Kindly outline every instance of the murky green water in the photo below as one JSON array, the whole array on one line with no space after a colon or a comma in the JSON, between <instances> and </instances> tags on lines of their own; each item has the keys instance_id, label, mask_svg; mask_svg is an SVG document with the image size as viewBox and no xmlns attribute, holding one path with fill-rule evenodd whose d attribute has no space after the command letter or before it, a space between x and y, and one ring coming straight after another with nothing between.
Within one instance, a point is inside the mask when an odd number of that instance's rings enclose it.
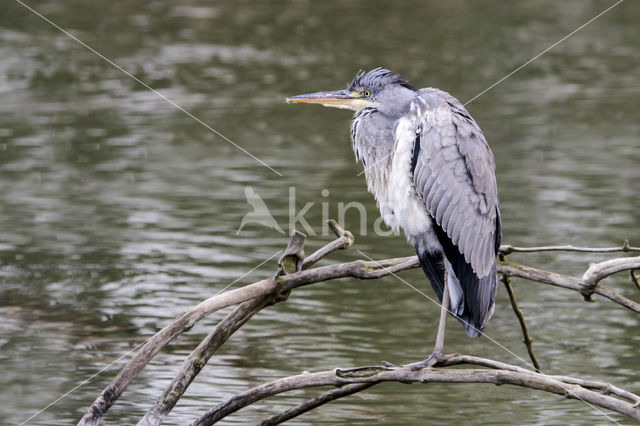
<instances>
[{"instance_id":1,"label":"murky green water","mask_svg":"<svg viewBox=\"0 0 640 426\"><path fill-rule=\"evenodd\" d=\"M342 88L358 69L385 66L403 74L419 87L432 86L447 90L465 102L612 4L604 1L464 2L179 2L35 1L28 4L283 174L278 176L12 0L4 0L0 17L0 330L0 423L17 424L139 344L181 311L220 290L286 246L286 237L274 230L251 223L236 237L242 216L249 211L244 188L251 185L286 230L289 187L295 187L297 208L314 201L305 219L319 232L323 216L322 203L335 218L338 204L357 200L366 206L368 235L360 235L358 211L351 209L344 222L356 233L357 247L331 256L336 261L359 258L356 248L375 259L412 254L402 236L378 237L370 232L377 213L349 146L348 112L283 104L284 96L311 91ZM505 242L524 245L565 244L605 246L621 244L624 238L640 244L640 58L638 54L640 8L627 1L468 105L492 145L497 163ZM294 291L288 302L263 311L240 330L201 373L166 423L183 424L226 397L264 381L309 370L377 363L381 359L400 362L419 360L431 349L438 313L437 307L394 277L376 281L342 280ZM510 387L447 385L382 385L309 414L291 424L600 423L608 420L586 404ZM639 316L602 300L587 305L577 294L518 281L515 289L534 335L536 351L545 371L609 380L639 393ZM106 417L107 424L132 424L162 392L184 358L224 313L219 313L170 345L136 380ZM486 331L501 347L484 338L471 340L451 321L446 349L519 363L509 351L527 359L505 292L500 292L495 316ZM32 420L33 425L74 423L127 359L99 374ZM250 424L317 393L306 391L273 398L230 417L228 423ZM580 274L595 256L560 254L512 258L556 271ZM637 300L639 295L624 275L610 282L617 291ZM273 274L274 258L233 286ZM428 283L419 270L400 275L425 291ZM308 253L330 239L318 235L307 242Z\"/></svg>"}]
</instances>

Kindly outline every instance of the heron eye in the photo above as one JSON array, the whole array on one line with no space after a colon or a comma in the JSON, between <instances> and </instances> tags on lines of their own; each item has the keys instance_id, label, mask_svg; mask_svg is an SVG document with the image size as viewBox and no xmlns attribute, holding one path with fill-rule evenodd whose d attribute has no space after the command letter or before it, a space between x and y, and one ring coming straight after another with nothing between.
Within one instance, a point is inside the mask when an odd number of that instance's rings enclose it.
<instances>
[{"instance_id":1,"label":"heron eye","mask_svg":"<svg viewBox=\"0 0 640 426\"><path fill-rule=\"evenodd\" d=\"M371 93L367 90L364 90L361 92L362 96L366 97L370 97Z\"/></svg>"}]
</instances>

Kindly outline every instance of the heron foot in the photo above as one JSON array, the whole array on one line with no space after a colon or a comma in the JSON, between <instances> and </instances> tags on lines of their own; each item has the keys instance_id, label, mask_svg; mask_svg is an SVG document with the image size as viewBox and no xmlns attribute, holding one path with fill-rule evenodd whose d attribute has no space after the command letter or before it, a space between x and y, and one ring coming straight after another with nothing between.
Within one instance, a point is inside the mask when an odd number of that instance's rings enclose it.
<instances>
[{"instance_id":1,"label":"heron foot","mask_svg":"<svg viewBox=\"0 0 640 426\"><path fill-rule=\"evenodd\" d=\"M443 363L452 358L461 355L457 353L451 354L443 354L439 352L435 352L430 354L426 359L420 362L409 364L403 367L407 368L411 371L416 371L425 368L433 367Z\"/></svg>"},{"instance_id":2,"label":"heron foot","mask_svg":"<svg viewBox=\"0 0 640 426\"><path fill-rule=\"evenodd\" d=\"M461 355L458 353L446 354L438 353L434 352L428 356L424 361L418 362L405 365L399 365L388 362L383 360L381 363L384 366L390 368L407 368L411 371L416 371L425 368L437 366L447 361L452 358L456 357Z\"/></svg>"}]
</instances>

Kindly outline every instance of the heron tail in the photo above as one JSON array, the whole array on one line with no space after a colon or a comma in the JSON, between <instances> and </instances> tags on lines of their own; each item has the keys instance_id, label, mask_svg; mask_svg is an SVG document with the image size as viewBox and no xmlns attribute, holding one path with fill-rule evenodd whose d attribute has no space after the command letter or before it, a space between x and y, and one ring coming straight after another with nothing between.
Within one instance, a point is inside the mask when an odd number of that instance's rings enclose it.
<instances>
[{"instance_id":1,"label":"heron tail","mask_svg":"<svg viewBox=\"0 0 640 426\"><path fill-rule=\"evenodd\" d=\"M458 318L469 337L476 337L481 335L488 321L493 314L495 307L495 297L497 288L496 281L496 266L494 265L489 274L479 279L475 274L471 275L464 275L460 287L464 295L464 306L458 316ZM453 279L457 279L455 269L448 274L450 278L453 274Z\"/></svg>"},{"instance_id":2,"label":"heron tail","mask_svg":"<svg viewBox=\"0 0 640 426\"><path fill-rule=\"evenodd\" d=\"M496 269L495 264L490 273L483 277L479 278L465 261L461 254L445 258L441 253L432 254L425 250L417 250L422 269L429 280L434 291L441 303L444 288L445 270L446 268L451 303L450 312L462 325L469 337L477 337L481 334L494 311L496 290Z\"/></svg>"},{"instance_id":3,"label":"heron tail","mask_svg":"<svg viewBox=\"0 0 640 426\"><path fill-rule=\"evenodd\" d=\"M470 337L480 336L494 311L497 288L497 278L495 261L489 273L481 277L476 274L459 249L451 240L440 226L435 226L434 229L443 249L445 257L450 265L449 275L453 275L459 283L463 296L463 304L462 313L458 315L458 319L461 323Z\"/></svg>"}]
</instances>

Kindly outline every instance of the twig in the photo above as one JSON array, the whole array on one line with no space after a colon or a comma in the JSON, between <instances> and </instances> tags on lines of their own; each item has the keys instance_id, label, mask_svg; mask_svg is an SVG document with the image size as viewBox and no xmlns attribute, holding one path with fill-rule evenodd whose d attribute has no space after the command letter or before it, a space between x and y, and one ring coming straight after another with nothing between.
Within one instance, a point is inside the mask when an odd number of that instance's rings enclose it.
<instances>
[{"instance_id":1,"label":"twig","mask_svg":"<svg viewBox=\"0 0 640 426\"><path fill-rule=\"evenodd\" d=\"M324 393L316 397L306 401L295 407L277 414L262 421L258 426L275 426L298 416L329 402L359 392L375 385L377 383L357 383L344 386Z\"/></svg>"},{"instance_id":2,"label":"twig","mask_svg":"<svg viewBox=\"0 0 640 426\"><path fill-rule=\"evenodd\" d=\"M580 379L563 377L557 378L516 367L499 363L490 360L467 356L457 360L453 358L444 365L475 364L489 366L493 369L470 369L428 368L412 372L406 368L390 368L381 366L340 369L291 376L260 385L228 399L214 407L191 424L195 426L210 425L252 403L277 394L293 390L321 386L343 386L358 383L376 384L381 382L426 383L436 382L443 383L492 383L498 385L509 384L554 393L568 398L577 399L640 420L640 410L629 401L637 401L640 397L624 390L625 397L621 399L595 391L607 389L605 393L610 393L611 388L604 383L602 387L582 386L585 382ZM619 397L618 392L612 394Z\"/></svg>"},{"instance_id":3,"label":"twig","mask_svg":"<svg viewBox=\"0 0 640 426\"><path fill-rule=\"evenodd\" d=\"M502 275L502 280L507 290L513 311L518 319L520 324L523 336L523 342L524 342L531 360L537 373L541 372L540 365L533 350L532 343L533 341L530 335L524 316L523 312L518 305L515 296L510 277L506 275ZM501 261L505 261L505 256L500 253Z\"/></svg>"},{"instance_id":4,"label":"twig","mask_svg":"<svg viewBox=\"0 0 640 426\"><path fill-rule=\"evenodd\" d=\"M348 248L354 243L354 236L348 231L344 229L334 220L330 220L327 222L329 227L338 238L324 246L304 259L302 269L308 269L318 261L334 251Z\"/></svg>"},{"instance_id":5,"label":"twig","mask_svg":"<svg viewBox=\"0 0 640 426\"><path fill-rule=\"evenodd\" d=\"M567 251L578 252L601 253L624 252L640 252L640 247L631 247L628 240L624 240L622 247L597 248L583 247L578 247L570 245L554 246L526 247L520 247L509 245L501 245L499 250L502 254L506 255L517 252L524 253L551 251Z\"/></svg>"}]
</instances>

